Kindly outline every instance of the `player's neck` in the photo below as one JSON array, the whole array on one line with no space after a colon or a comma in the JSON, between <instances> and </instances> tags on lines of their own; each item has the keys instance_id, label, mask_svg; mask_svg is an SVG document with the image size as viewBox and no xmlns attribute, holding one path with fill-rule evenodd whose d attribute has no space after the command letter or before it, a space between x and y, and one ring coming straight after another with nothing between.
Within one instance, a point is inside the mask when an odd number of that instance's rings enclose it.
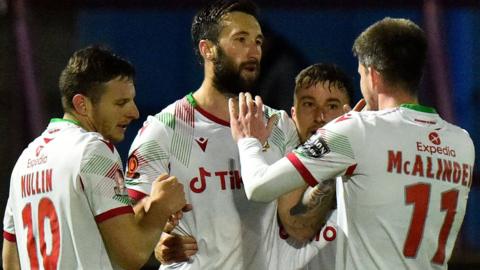
<instances>
[{"instance_id":1,"label":"player's neck","mask_svg":"<svg viewBox=\"0 0 480 270\"><path fill-rule=\"evenodd\" d=\"M63 118L63 119L68 120L75 122L81 127L87 131L96 131L96 130L91 122L88 118L82 116L75 113L65 112Z\"/></svg>"},{"instance_id":2,"label":"player's neck","mask_svg":"<svg viewBox=\"0 0 480 270\"><path fill-rule=\"evenodd\" d=\"M409 94L405 91L400 91L396 90L395 92L390 91L388 94L383 93L379 93L378 96L378 104L379 110L380 110L399 107L400 105L409 103L410 104L418 104L418 98Z\"/></svg>"},{"instance_id":3,"label":"player's neck","mask_svg":"<svg viewBox=\"0 0 480 270\"><path fill-rule=\"evenodd\" d=\"M211 80L204 80L202 84L198 90L194 92L193 96L196 102L202 109L215 116L225 121L229 121L228 101L229 97L226 96L216 89L213 84Z\"/></svg>"}]
</instances>

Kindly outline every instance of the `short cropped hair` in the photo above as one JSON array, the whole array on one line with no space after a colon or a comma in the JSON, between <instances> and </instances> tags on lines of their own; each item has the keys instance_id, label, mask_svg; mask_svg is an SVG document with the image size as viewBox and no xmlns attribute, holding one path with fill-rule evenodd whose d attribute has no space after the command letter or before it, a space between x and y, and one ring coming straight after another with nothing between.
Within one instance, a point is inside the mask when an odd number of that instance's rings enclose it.
<instances>
[{"instance_id":1,"label":"short cropped hair","mask_svg":"<svg viewBox=\"0 0 480 270\"><path fill-rule=\"evenodd\" d=\"M350 103L352 103L354 90L352 81L337 65L331 64L317 63L319 64L314 64L304 69L296 76L295 81L295 91L294 100L296 100L296 95L299 90L308 88L315 85L319 83L328 83L327 88L335 87L339 89L344 91L348 98Z\"/></svg>"},{"instance_id":2,"label":"short cropped hair","mask_svg":"<svg viewBox=\"0 0 480 270\"><path fill-rule=\"evenodd\" d=\"M375 23L362 32L355 41L352 49L354 54L358 59L359 63L367 67L372 66L380 72L386 81L394 85L399 85L405 89L411 94L417 93L423 75L423 71L426 60L427 48L427 40L424 32L421 28L411 21L407 19L397 19L388 17Z\"/></svg>"},{"instance_id":3,"label":"short cropped hair","mask_svg":"<svg viewBox=\"0 0 480 270\"><path fill-rule=\"evenodd\" d=\"M63 109L66 112L73 110L72 98L77 94L81 94L87 96L94 104L98 102L102 96L103 92L103 84L108 82L113 79L118 78L134 81L135 74L135 70L131 63L115 54L105 47L101 46L90 46L75 52L69 60L67 65L61 73L59 80L59 87L61 95Z\"/></svg>"},{"instance_id":4,"label":"short cropped hair","mask_svg":"<svg viewBox=\"0 0 480 270\"><path fill-rule=\"evenodd\" d=\"M195 53L200 63L203 64L204 60L199 50L198 45L201 40L209 40L215 44L218 44L218 38L223 26L222 23L223 16L229 13L236 12L242 12L253 16L258 22L258 7L252 2L248 0L241 0L229 1L221 0L214 2L200 10L194 17L191 27L191 36Z\"/></svg>"}]
</instances>

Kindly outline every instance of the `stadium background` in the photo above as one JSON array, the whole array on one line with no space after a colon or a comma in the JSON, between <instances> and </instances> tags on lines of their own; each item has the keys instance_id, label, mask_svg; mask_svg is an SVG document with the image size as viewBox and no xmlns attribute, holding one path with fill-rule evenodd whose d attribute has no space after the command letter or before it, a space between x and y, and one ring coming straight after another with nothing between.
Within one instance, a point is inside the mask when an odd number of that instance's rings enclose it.
<instances>
[{"instance_id":1,"label":"stadium background","mask_svg":"<svg viewBox=\"0 0 480 270\"><path fill-rule=\"evenodd\" d=\"M103 0L0 0L0 148L0 205L2 214L8 197L9 175L18 156L29 141L40 134L51 117L60 117L62 113L57 84L59 75L72 51L93 43L107 45L119 54L129 59L137 69L137 103L142 117L128 128L126 140L117 146L124 161L130 143L147 115L154 114L175 100L194 90L200 85L203 74L193 55L190 34L191 20L195 12L205 1ZM360 96L357 63L351 52L351 47L356 36L369 25L385 16L409 18L423 27L428 35L431 54L420 96L423 103L436 107L442 116L469 131L477 147L474 179L465 219L450 265L450 269L480 269L480 201L479 157L480 151L480 114L474 112L480 102L480 1L437 1L433 0L383 1L363 0L315 1L259 0L261 24L267 39L259 88L268 105L289 110L292 99L294 74L312 62L335 62L350 75L356 87L356 101Z\"/></svg>"}]
</instances>

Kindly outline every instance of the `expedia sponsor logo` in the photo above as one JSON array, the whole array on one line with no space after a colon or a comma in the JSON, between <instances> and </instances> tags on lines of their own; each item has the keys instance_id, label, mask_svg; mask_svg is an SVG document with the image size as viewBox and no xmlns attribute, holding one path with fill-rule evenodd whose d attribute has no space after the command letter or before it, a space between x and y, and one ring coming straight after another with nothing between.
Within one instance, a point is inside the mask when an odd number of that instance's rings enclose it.
<instances>
[{"instance_id":1,"label":"expedia sponsor logo","mask_svg":"<svg viewBox=\"0 0 480 270\"><path fill-rule=\"evenodd\" d=\"M422 142L418 142L416 143L417 151L429 153L431 155L437 154L444 155L452 157L456 157L456 154L454 149L449 147L450 146L441 146L441 141L440 136L436 131L428 133L428 137L429 141L434 145L428 144L423 144Z\"/></svg>"},{"instance_id":2,"label":"expedia sponsor logo","mask_svg":"<svg viewBox=\"0 0 480 270\"><path fill-rule=\"evenodd\" d=\"M28 159L27 164L27 168L31 168L38 165L44 164L46 163L48 159L46 155L42 155L38 158L30 159Z\"/></svg>"},{"instance_id":3,"label":"expedia sponsor logo","mask_svg":"<svg viewBox=\"0 0 480 270\"><path fill-rule=\"evenodd\" d=\"M456 154L454 149L449 147L450 146L440 147L442 146L428 145L422 143L422 142L418 142L416 143L417 147L417 151L422 152L426 152L430 154L430 155L437 154L449 156L454 157L456 157Z\"/></svg>"},{"instance_id":4,"label":"expedia sponsor logo","mask_svg":"<svg viewBox=\"0 0 480 270\"><path fill-rule=\"evenodd\" d=\"M318 135L314 136L298 148L297 151L298 152L308 157L316 158L320 158L322 157L326 154L330 152L330 149L324 139Z\"/></svg>"}]
</instances>

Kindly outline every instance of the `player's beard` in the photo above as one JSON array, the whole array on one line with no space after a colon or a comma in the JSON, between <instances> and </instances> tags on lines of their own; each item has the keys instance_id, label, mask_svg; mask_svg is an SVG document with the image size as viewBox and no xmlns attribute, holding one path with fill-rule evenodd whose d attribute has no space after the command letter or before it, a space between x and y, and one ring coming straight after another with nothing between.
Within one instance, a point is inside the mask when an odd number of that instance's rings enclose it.
<instances>
[{"instance_id":1,"label":"player's beard","mask_svg":"<svg viewBox=\"0 0 480 270\"><path fill-rule=\"evenodd\" d=\"M220 92L226 96L237 96L241 92L252 92L252 91L256 84L260 68L260 64L257 60L253 60L241 63L237 68L234 62L227 56L225 54L222 48L218 47L218 53L217 58L214 62L214 74L213 83L216 89ZM258 66L256 68L256 75L252 78L244 78L241 74L242 69L247 65L254 65Z\"/></svg>"}]
</instances>

